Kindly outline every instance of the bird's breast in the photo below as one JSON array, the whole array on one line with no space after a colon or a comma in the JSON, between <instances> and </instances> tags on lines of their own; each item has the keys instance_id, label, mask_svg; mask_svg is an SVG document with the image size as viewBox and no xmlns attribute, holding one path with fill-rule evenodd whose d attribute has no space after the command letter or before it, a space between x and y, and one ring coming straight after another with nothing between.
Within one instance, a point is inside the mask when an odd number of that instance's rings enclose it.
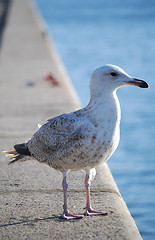
<instances>
[{"instance_id":1,"label":"bird's breast","mask_svg":"<svg viewBox=\"0 0 155 240\"><path fill-rule=\"evenodd\" d=\"M100 118L97 120L95 125L96 129L94 129L94 134L92 137L92 144L94 147L94 158L98 158L98 161L106 161L113 154L117 147L119 143L120 135L120 119L118 119L118 117L117 113L113 112L113 114L109 114L109 118L107 115L107 118Z\"/></svg>"}]
</instances>

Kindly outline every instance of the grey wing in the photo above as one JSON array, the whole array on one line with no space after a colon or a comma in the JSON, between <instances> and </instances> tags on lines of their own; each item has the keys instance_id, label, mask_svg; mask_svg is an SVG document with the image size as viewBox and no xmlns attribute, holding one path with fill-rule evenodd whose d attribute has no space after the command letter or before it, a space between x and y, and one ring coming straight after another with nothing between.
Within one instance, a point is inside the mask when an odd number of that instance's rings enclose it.
<instances>
[{"instance_id":1,"label":"grey wing","mask_svg":"<svg viewBox=\"0 0 155 240\"><path fill-rule=\"evenodd\" d=\"M86 141L85 140L89 141L88 132L88 126L80 120L80 122L78 118L74 117L72 113L70 114L64 114L52 119L51 119L39 129L28 143L28 147L32 155L33 156L38 160L42 162L48 160L50 155L50 158L56 158L61 155L63 156L67 155L76 148L76 150L83 147Z\"/></svg>"}]
</instances>

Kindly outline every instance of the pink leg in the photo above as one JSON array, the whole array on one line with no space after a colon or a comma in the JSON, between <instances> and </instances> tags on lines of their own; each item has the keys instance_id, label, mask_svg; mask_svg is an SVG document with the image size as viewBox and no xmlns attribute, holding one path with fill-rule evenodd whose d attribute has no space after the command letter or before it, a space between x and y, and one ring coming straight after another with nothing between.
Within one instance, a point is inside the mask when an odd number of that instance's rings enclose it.
<instances>
[{"instance_id":1,"label":"pink leg","mask_svg":"<svg viewBox=\"0 0 155 240\"><path fill-rule=\"evenodd\" d=\"M107 212L103 211L97 211L92 209L90 202L90 179L89 179L90 177L87 173L85 179L86 195L86 205L85 209L86 209L85 215L88 216L102 215L106 215L112 213L111 211Z\"/></svg>"},{"instance_id":2,"label":"pink leg","mask_svg":"<svg viewBox=\"0 0 155 240\"><path fill-rule=\"evenodd\" d=\"M80 214L69 213L67 209L67 191L68 185L66 179L66 177L67 173L65 172L64 171L62 184L63 188L64 198L64 203L63 207L64 211L63 212L63 216L62 216L63 218L68 220L75 219L80 219L84 217L82 216L84 215Z\"/></svg>"}]
</instances>

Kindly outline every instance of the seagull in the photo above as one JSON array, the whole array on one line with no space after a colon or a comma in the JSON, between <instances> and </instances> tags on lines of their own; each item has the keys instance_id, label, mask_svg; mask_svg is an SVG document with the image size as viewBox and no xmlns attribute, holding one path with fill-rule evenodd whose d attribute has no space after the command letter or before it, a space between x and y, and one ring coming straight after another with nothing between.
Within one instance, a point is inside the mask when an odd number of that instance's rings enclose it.
<instances>
[{"instance_id":1,"label":"seagull","mask_svg":"<svg viewBox=\"0 0 155 240\"><path fill-rule=\"evenodd\" d=\"M91 97L87 106L79 110L69 113L60 115L48 120L45 124L41 126L28 142L14 145L14 150L4 151L7 155L5 155L13 160L9 163L31 159L36 159L41 163L45 163L57 170L62 172L63 176L62 185L64 198L63 213L62 217L68 220L81 218L85 215L89 216L96 215L106 215L112 213L109 211L98 211L92 209L90 199L90 186L96 174L95 168L99 166L110 158L118 146L120 137L120 127L121 111L119 101L116 92L118 88L129 85L137 86L141 88L148 88L149 86L145 81L133 78L118 66L108 64L94 70L90 79L90 91ZM86 197L86 201L85 214L78 214L68 212L67 199L67 175L69 171L77 171L83 169L86 173L85 179Z\"/></svg>"}]
</instances>

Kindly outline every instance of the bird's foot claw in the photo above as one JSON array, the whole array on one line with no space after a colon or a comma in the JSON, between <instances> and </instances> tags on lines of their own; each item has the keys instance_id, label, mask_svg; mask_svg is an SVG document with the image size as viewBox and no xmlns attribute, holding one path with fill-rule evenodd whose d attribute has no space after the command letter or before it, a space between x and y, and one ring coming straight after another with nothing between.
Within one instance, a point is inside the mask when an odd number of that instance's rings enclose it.
<instances>
[{"instance_id":1,"label":"bird's foot claw","mask_svg":"<svg viewBox=\"0 0 155 240\"><path fill-rule=\"evenodd\" d=\"M113 211L98 211L91 209L86 209L86 211L84 215L87 216L92 216L103 215L107 215L113 213Z\"/></svg>"},{"instance_id":2,"label":"bird's foot claw","mask_svg":"<svg viewBox=\"0 0 155 240\"><path fill-rule=\"evenodd\" d=\"M67 220L80 219L84 217L84 215L82 214L76 214L67 212L63 214L62 218Z\"/></svg>"}]
</instances>

